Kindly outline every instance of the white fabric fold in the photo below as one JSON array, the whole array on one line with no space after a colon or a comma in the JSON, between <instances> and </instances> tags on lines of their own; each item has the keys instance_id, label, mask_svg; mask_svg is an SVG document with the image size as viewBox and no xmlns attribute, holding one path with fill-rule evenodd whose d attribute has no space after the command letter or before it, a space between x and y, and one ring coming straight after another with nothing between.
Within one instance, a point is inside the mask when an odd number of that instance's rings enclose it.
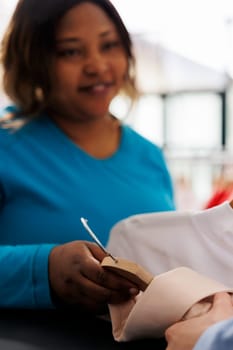
<instances>
[{"instance_id":1,"label":"white fabric fold","mask_svg":"<svg viewBox=\"0 0 233 350\"><path fill-rule=\"evenodd\" d=\"M118 223L112 228L107 248L113 255L134 261L153 274L157 275L180 266L186 266L227 285L233 286L233 210L227 202L216 207L206 210L195 212L167 212L135 215Z\"/></svg>"}]
</instances>

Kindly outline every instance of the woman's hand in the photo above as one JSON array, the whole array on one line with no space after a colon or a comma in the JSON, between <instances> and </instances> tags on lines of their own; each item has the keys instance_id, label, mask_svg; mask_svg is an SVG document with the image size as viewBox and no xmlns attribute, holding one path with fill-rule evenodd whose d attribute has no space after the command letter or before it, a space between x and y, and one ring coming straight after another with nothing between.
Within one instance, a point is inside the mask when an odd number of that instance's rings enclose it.
<instances>
[{"instance_id":1,"label":"woman's hand","mask_svg":"<svg viewBox=\"0 0 233 350\"><path fill-rule=\"evenodd\" d=\"M96 244L83 241L76 241L61 245L52 249L49 259L49 277L51 292L54 300L58 300L60 304L77 306L84 310L96 313L100 313L107 312L107 303L118 303L127 300L139 292L137 287L127 280L120 276L111 272L105 270L101 267L100 263L106 255Z\"/></svg>"},{"instance_id":2,"label":"woman's hand","mask_svg":"<svg viewBox=\"0 0 233 350\"><path fill-rule=\"evenodd\" d=\"M170 327L166 330L165 335L168 345L166 350L192 350L196 343L198 339L205 330L212 325L216 323L233 317L233 311L232 296L227 293L220 292L216 294L213 300L213 304L210 310L206 314L183 321L176 323Z\"/></svg>"}]
</instances>

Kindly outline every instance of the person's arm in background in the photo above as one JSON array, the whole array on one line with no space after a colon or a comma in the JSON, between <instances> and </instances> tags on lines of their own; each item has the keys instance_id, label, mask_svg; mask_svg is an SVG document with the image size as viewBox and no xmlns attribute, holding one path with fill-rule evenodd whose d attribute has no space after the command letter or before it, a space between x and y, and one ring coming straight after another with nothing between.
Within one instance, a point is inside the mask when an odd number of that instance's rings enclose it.
<instances>
[{"instance_id":1,"label":"person's arm in background","mask_svg":"<svg viewBox=\"0 0 233 350\"><path fill-rule=\"evenodd\" d=\"M227 293L217 293L214 297L213 304L210 310L204 315L187 320L178 322L173 325L166 330L165 335L168 345L166 350L221 350L229 349L229 341L233 348L233 310L232 296ZM230 339L222 336L232 325L232 330ZM228 323L223 323L220 321L232 319L232 320L227 322ZM225 325L230 326L225 329Z\"/></svg>"}]
</instances>

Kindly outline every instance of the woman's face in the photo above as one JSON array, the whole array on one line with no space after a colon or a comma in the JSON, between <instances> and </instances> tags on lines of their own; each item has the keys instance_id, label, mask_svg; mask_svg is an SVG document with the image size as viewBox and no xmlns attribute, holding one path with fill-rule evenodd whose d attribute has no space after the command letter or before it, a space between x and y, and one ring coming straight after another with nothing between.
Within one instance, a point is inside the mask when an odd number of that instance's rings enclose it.
<instances>
[{"instance_id":1,"label":"woman's face","mask_svg":"<svg viewBox=\"0 0 233 350\"><path fill-rule=\"evenodd\" d=\"M128 66L126 54L121 41L120 37L114 24L107 16L103 10L94 4L88 2L79 4L67 12L58 24L55 34L55 41L56 45L52 69L52 107L55 115L75 120L84 121L99 118L105 116L108 112L110 103L117 94L123 85Z\"/></svg>"}]
</instances>

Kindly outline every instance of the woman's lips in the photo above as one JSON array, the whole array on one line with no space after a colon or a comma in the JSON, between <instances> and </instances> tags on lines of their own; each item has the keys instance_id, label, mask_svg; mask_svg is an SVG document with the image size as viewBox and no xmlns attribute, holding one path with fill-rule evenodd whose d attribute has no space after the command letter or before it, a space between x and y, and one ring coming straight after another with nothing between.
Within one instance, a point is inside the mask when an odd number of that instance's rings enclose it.
<instances>
[{"instance_id":1,"label":"woman's lips","mask_svg":"<svg viewBox=\"0 0 233 350\"><path fill-rule=\"evenodd\" d=\"M114 83L97 83L99 84L94 84L86 86L80 87L79 90L80 92L97 93L104 93L108 91L111 86L112 88L113 84Z\"/></svg>"}]
</instances>

